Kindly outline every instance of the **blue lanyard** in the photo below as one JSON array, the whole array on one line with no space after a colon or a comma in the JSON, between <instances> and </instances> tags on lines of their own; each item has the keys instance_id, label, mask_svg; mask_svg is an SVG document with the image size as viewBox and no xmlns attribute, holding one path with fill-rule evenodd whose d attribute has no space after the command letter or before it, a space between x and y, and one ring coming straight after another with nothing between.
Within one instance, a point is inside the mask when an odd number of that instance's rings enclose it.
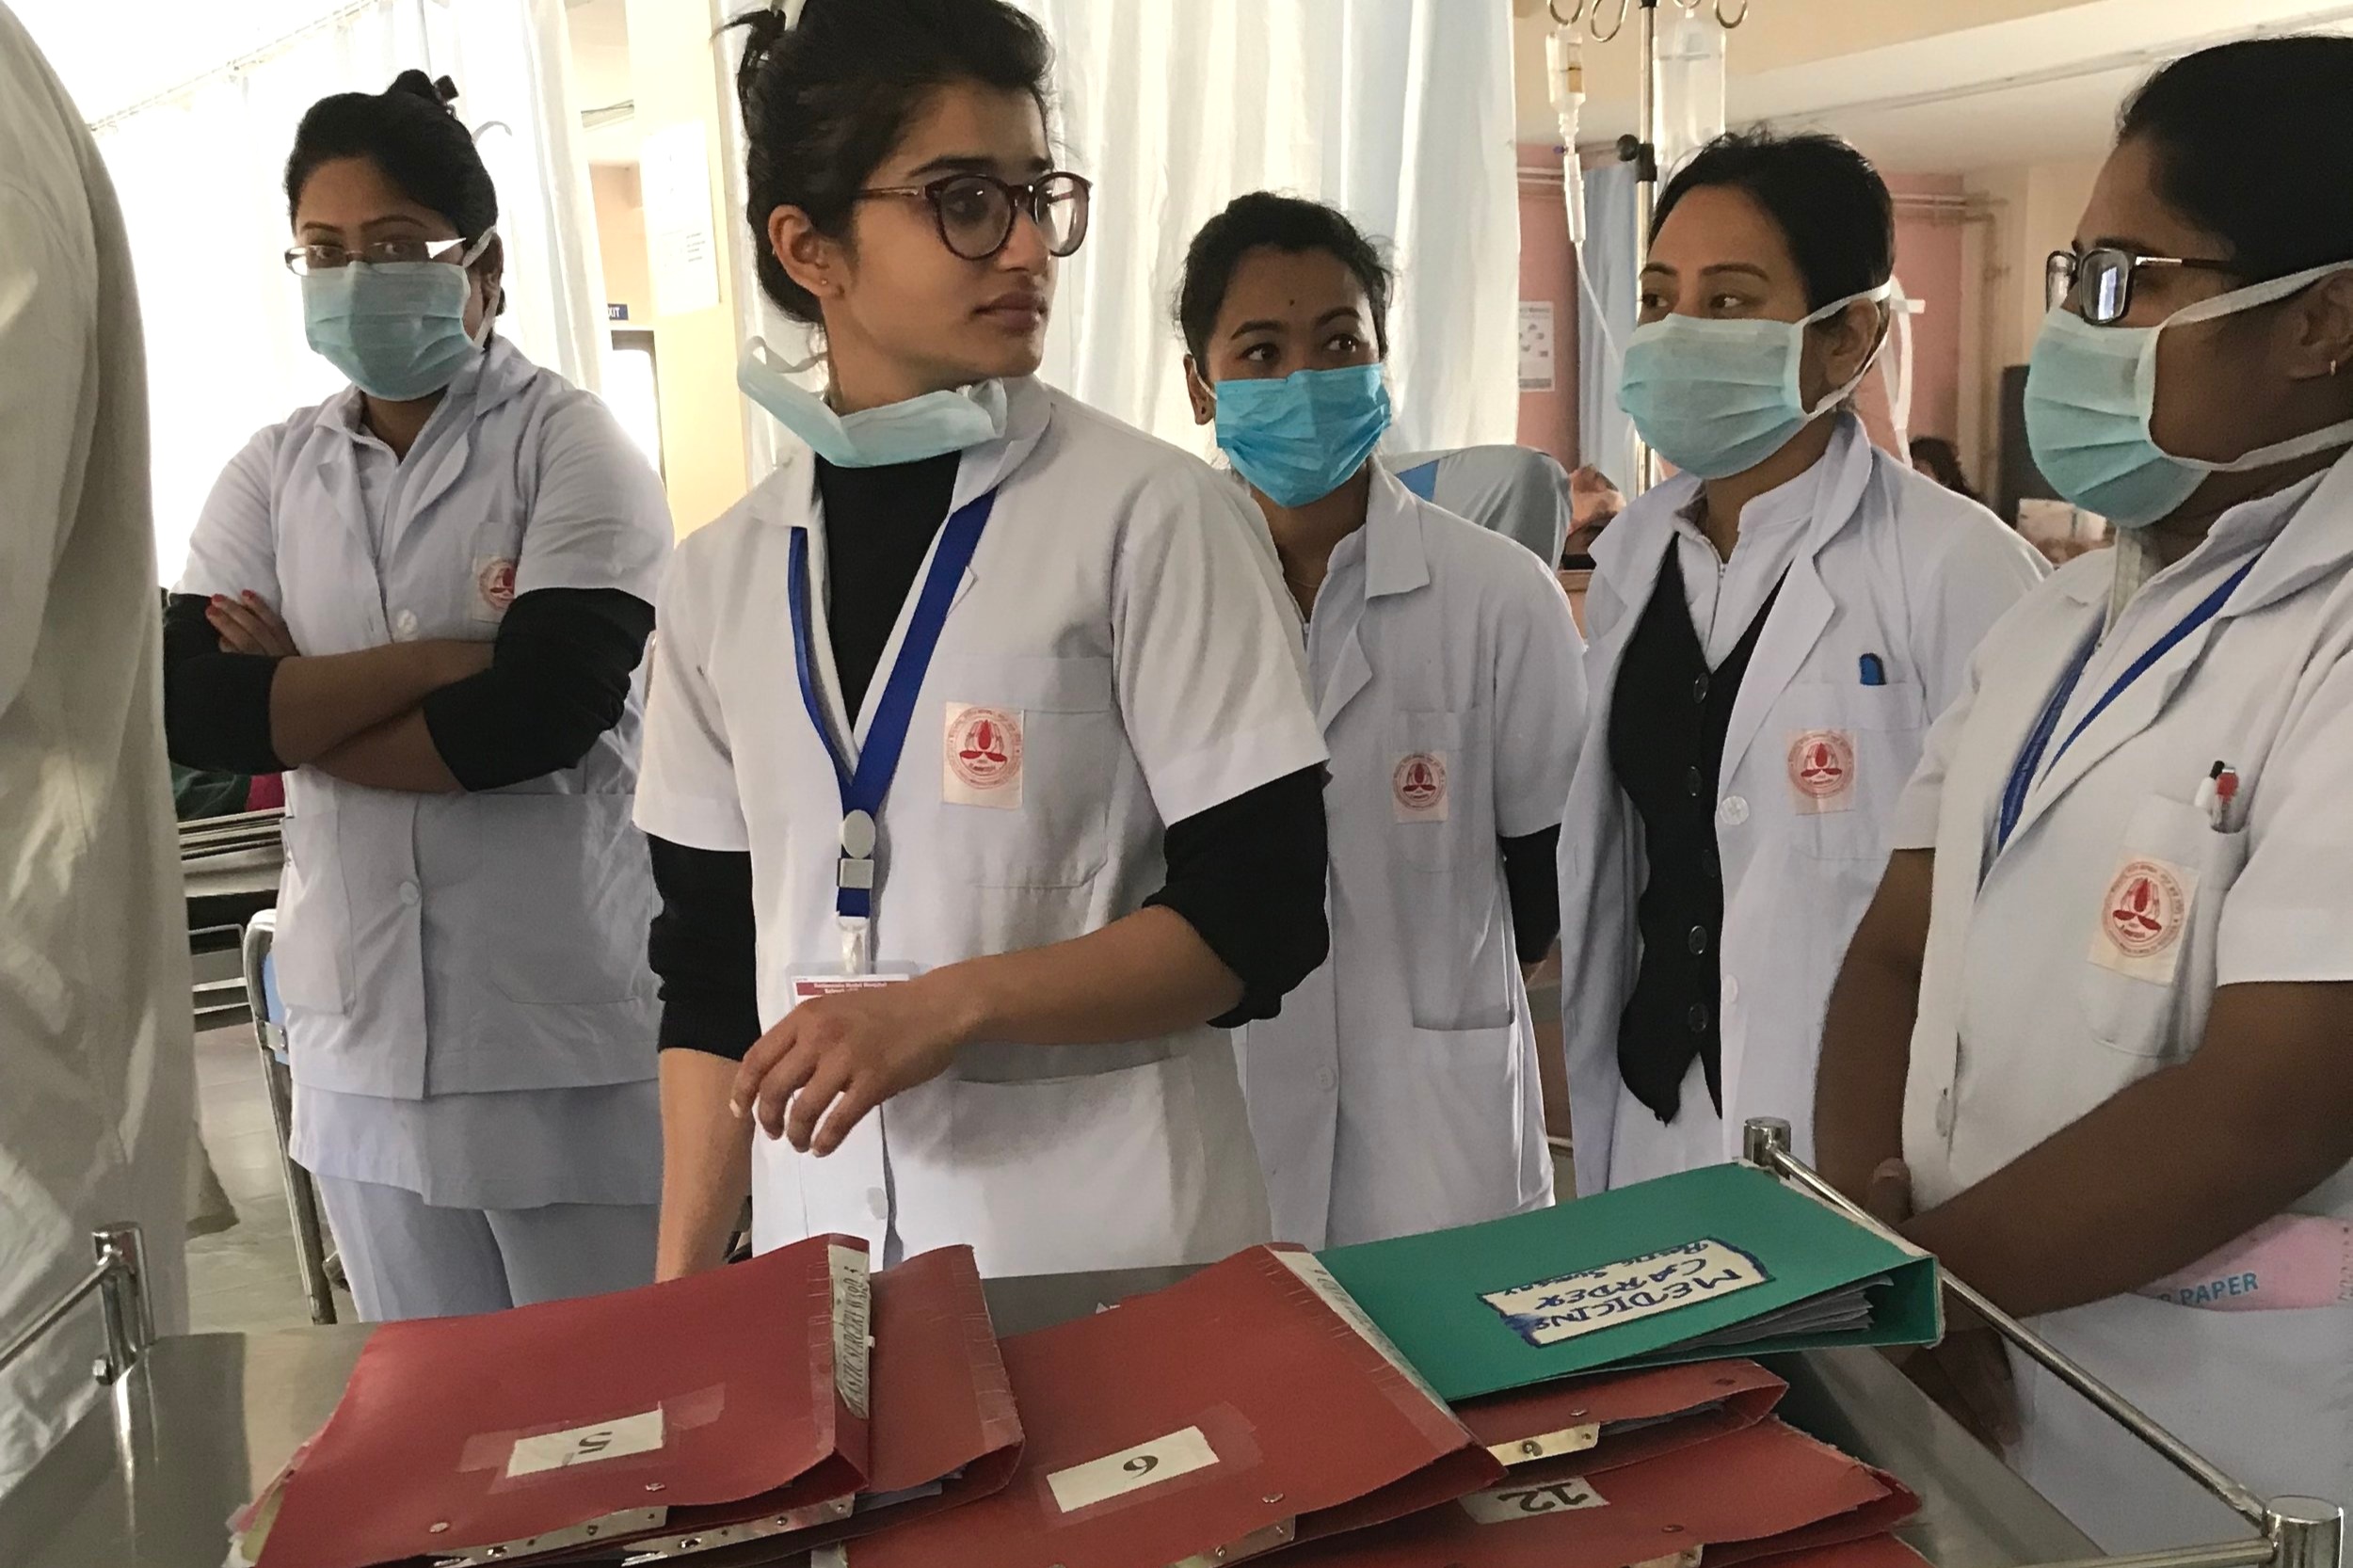
<instances>
[{"instance_id":1,"label":"blue lanyard","mask_svg":"<svg viewBox=\"0 0 2353 1568\"><path fill-rule=\"evenodd\" d=\"M1995 852L2006 848L2022 816L2031 786L2041 771L2062 713L2089 663L2101 637L2097 626L2077 651L2041 712L2015 760L2000 802ZM2214 617L2259 563L2260 555L2243 565L2124 670L2049 758L2054 768L2075 741L2119 696L2173 648Z\"/></svg>"},{"instance_id":2,"label":"blue lanyard","mask_svg":"<svg viewBox=\"0 0 2353 1568\"><path fill-rule=\"evenodd\" d=\"M835 910L850 937L844 944L854 970L864 969L865 929L872 915L877 821L902 756L919 695L938 643L953 597L974 555L996 499L993 489L954 512L945 523L903 641L879 698L864 745L852 764L828 725L815 679L807 528L792 530L789 561L790 611L798 681L805 707L833 765L842 813Z\"/></svg>"}]
</instances>

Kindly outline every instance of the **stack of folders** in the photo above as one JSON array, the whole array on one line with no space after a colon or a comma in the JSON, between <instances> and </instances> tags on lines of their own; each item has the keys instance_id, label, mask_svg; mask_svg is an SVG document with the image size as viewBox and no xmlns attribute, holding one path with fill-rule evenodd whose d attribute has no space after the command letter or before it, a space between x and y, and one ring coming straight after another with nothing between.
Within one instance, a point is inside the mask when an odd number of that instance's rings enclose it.
<instances>
[{"instance_id":1,"label":"stack of folders","mask_svg":"<svg viewBox=\"0 0 2353 1568\"><path fill-rule=\"evenodd\" d=\"M1933 1265L1746 1170L1684 1176L1538 1214L1318 1256L1291 1246L1254 1247L1169 1288L1051 1328L999 1341L968 1250L931 1253L869 1277L862 1241L821 1237L712 1273L615 1296L378 1330L332 1418L235 1523L237 1554L259 1568L690 1564L694 1568L1214 1568L1256 1557L1383 1568L1920 1568L1890 1532L1917 1506L1904 1486L1773 1419L1784 1384L1729 1352L1927 1341L1938 1331Z\"/></svg>"},{"instance_id":2,"label":"stack of folders","mask_svg":"<svg viewBox=\"0 0 2353 1568\"><path fill-rule=\"evenodd\" d=\"M233 1524L235 1556L263 1568L365 1568L392 1563L494 1564L652 1561L694 1556L708 1568L786 1560L811 1547L958 1506L1004 1485L1019 1455L1021 1430L969 1249L943 1249L871 1277L863 1240L816 1237L739 1266L641 1289L476 1317L385 1325L371 1337L332 1417Z\"/></svg>"}]
</instances>

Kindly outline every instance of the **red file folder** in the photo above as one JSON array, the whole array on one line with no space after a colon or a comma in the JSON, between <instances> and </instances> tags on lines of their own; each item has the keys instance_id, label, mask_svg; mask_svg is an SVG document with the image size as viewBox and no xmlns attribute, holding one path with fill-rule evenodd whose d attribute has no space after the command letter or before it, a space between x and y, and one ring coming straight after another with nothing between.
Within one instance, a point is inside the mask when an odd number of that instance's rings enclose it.
<instances>
[{"instance_id":1,"label":"red file folder","mask_svg":"<svg viewBox=\"0 0 2353 1568\"><path fill-rule=\"evenodd\" d=\"M872 1417L870 1475L852 1519L796 1541L799 1545L822 1544L896 1526L1000 1492L1016 1471L1023 1443L1021 1423L970 1247L959 1246L923 1254L873 1276Z\"/></svg>"},{"instance_id":2,"label":"red file folder","mask_svg":"<svg viewBox=\"0 0 2353 1568\"><path fill-rule=\"evenodd\" d=\"M1771 1419L1625 1467L1589 1477L1576 1455L1516 1468L1502 1484L1399 1521L1296 1551L1285 1568L1344 1563L1350 1568L1622 1568L1700 1552L1710 1565L1738 1560L1742 1549L1753 1565L1779 1552L1802 1552L1830 1544L1806 1532L1830 1521L1847 1521L1865 1536L1890 1528L1896 1509L1914 1506L1886 1477Z\"/></svg>"},{"instance_id":3,"label":"red file folder","mask_svg":"<svg viewBox=\"0 0 2353 1568\"><path fill-rule=\"evenodd\" d=\"M821 1236L739 1265L646 1288L481 1316L387 1324L370 1338L333 1416L278 1485L258 1568L354 1568L507 1546L504 1557L552 1556L607 1541L752 1519L819 1519L846 1512L869 1468L867 1244L854 1238Z\"/></svg>"},{"instance_id":4,"label":"red file folder","mask_svg":"<svg viewBox=\"0 0 2353 1568\"><path fill-rule=\"evenodd\" d=\"M1787 1388L1785 1382L1753 1362L1728 1359L1542 1384L1457 1404L1457 1415L1500 1462L1512 1466L1582 1452L1584 1474L1619 1468L1754 1425L1773 1410Z\"/></svg>"},{"instance_id":5,"label":"red file folder","mask_svg":"<svg viewBox=\"0 0 2353 1568\"><path fill-rule=\"evenodd\" d=\"M1502 1469L1401 1362L1311 1255L1300 1249L1257 1247L1238 1255L1176 1286L1090 1317L1004 1341L1003 1352L1026 1436L1019 1465L1006 1489L966 1507L848 1543L848 1568L1157 1568L1222 1551L1233 1559L1321 1532L1326 1512L1379 1496L1374 1512L1394 1517L1491 1482Z\"/></svg>"},{"instance_id":6,"label":"red file folder","mask_svg":"<svg viewBox=\"0 0 2353 1568\"><path fill-rule=\"evenodd\" d=\"M1892 1535L1879 1535L1837 1545L1780 1555L1753 1560L1772 1568L1929 1568L1926 1559Z\"/></svg>"}]
</instances>

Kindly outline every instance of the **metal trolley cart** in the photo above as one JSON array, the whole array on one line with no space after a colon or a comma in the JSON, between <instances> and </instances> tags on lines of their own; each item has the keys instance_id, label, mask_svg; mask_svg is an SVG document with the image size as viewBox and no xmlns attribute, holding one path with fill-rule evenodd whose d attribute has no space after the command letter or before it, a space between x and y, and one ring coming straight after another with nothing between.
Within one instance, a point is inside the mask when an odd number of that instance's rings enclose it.
<instances>
[{"instance_id":1,"label":"metal trolley cart","mask_svg":"<svg viewBox=\"0 0 2353 1568\"><path fill-rule=\"evenodd\" d=\"M0 1544L10 1568L217 1568L225 1554L227 1515L260 1489L332 1410L369 1331L360 1324L259 1334L152 1338L136 1228L99 1232L94 1270L0 1351L0 1369L49 1335L78 1334L102 1352L94 1368L106 1396L0 1505ZM1791 1385L1784 1416L1859 1458L1897 1473L1920 1493L1923 1510L1902 1535L1941 1568L2343 1568L2343 1513L2336 1506L2260 1497L2196 1454L1974 1290L1947 1276L1946 1288L2144 1444L2248 1522L2248 1539L2130 1557L2101 1557L2083 1534L1873 1352L1820 1352L1775 1362ZM1186 1270L1153 1270L992 1281L987 1296L1000 1334L1016 1334L1089 1313L1100 1305L1171 1283ZM1747 1128L1747 1159L1862 1223L1873 1224L1789 1154L1785 1125L1757 1122ZM92 1295L101 1299L102 1321L94 1326L78 1311Z\"/></svg>"}]
</instances>

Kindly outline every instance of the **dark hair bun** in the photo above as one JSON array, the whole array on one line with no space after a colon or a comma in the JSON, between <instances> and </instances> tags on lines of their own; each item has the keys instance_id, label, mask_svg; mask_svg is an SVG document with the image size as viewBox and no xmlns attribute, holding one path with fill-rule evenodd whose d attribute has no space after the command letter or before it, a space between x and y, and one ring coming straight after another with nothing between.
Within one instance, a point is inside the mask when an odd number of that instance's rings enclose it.
<instances>
[{"instance_id":1,"label":"dark hair bun","mask_svg":"<svg viewBox=\"0 0 2353 1568\"><path fill-rule=\"evenodd\" d=\"M423 70L411 69L400 73L386 90L386 94L405 94L420 98L454 113L451 107L458 96L458 90L453 80L446 75L437 78L428 77Z\"/></svg>"}]
</instances>

